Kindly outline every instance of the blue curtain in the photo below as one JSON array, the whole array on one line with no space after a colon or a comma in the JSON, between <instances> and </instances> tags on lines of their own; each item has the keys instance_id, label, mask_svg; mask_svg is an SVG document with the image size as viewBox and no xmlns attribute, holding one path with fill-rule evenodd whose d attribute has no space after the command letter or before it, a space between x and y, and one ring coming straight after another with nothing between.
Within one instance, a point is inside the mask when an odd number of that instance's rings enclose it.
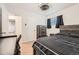
<instances>
[{"instance_id":1,"label":"blue curtain","mask_svg":"<svg viewBox=\"0 0 79 59\"><path fill-rule=\"evenodd\" d=\"M57 17L56 28L59 28L60 25L64 25L63 19L62 15L58 16Z\"/></svg>"},{"instance_id":2,"label":"blue curtain","mask_svg":"<svg viewBox=\"0 0 79 59\"><path fill-rule=\"evenodd\" d=\"M51 28L51 19L47 19L47 28Z\"/></svg>"}]
</instances>

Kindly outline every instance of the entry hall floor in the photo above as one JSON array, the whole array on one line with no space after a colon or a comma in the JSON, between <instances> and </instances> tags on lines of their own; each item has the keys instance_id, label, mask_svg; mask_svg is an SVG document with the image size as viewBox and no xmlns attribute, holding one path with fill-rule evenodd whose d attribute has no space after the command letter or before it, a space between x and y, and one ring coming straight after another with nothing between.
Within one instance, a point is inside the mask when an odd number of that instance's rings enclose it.
<instances>
[{"instance_id":1,"label":"entry hall floor","mask_svg":"<svg viewBox=\"0 0 79 59\"><path fill-rule=\"evenodd\" d=\"M21 50L21 55L33 55L33 48L32 47L33 41L29 42L25 42L20 44L21 47L20 52Z\"/></svg>"}]
</instances>

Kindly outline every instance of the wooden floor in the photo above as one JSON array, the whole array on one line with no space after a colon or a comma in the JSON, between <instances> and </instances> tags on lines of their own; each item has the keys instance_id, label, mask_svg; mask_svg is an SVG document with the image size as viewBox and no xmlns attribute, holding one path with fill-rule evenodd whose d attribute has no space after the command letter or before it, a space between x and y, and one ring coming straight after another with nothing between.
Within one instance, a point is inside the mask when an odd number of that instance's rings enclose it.
<instances>
[{"instance_id":1,"label":"wooden floor","mask_svg":"<svg viewBox=\"0 0 79 59\"><path fill-rule=\"evenodd\" d=\"M20 43L21 49L21 55L33 55L33 50L32 46L33 42L25 42L21 44Z\"/></svg>"}]
</instances>

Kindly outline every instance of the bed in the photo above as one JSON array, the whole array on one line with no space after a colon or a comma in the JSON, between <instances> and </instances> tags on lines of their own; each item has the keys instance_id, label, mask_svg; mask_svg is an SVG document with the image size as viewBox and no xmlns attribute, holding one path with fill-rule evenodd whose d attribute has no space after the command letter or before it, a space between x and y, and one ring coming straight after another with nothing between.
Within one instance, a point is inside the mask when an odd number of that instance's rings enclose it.
<instances>
[{"instance_id":1,"label":"bed","mask_svg":"<svg viewBox=\"0 0 79 59\"><path fill-rule=\"evenodd\" d=\"M61 26L60 29L60 33L54 34L51 36L47 37L43 37L39 38L34 42L32 48L33 46L33 54L36 55L79 55L79 25L64 25L66 26Z\"/></svg>"}]
</instances>

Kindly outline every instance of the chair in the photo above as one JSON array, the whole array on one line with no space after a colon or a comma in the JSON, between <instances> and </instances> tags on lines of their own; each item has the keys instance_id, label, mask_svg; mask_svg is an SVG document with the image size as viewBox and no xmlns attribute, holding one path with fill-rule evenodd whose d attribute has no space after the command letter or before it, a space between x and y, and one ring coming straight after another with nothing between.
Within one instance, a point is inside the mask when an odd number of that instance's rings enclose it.
<instances>
[{"instance_id":1,"label":"chair","mask_svg":"<svg viewBox=\"0 0 79 59\"><path fill-rule=\"evenodd\" d=\"M14 55L20 55L20 44L19 43L22 36L20 34L19 37L17 39L15 47Z\"/></svg>"}]
</instances>

